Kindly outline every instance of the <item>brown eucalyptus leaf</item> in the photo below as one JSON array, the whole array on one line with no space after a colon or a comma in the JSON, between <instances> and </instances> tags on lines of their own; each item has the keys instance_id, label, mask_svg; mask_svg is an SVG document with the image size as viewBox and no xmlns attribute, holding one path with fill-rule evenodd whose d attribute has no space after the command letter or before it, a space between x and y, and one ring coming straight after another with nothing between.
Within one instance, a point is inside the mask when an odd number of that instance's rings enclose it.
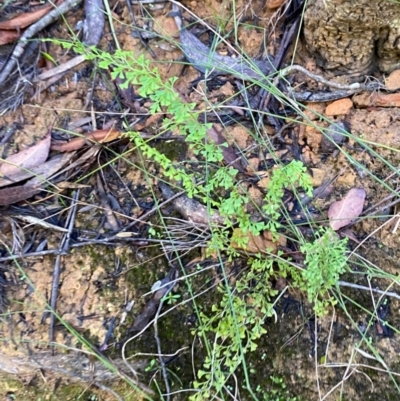
<instances>
[{"instance_id":1,"label":"brown eucalyptus leaf","mask_svg":"<svg viewBox=\"0 0 400 401\"><path fill-rule=\"evenodd\" d=\"M3 162L0 166L0 174L4 175L7 179L19 173L40 165L46 161L49 153L51 137L49 133L47 136L36 144L29 148L12 155L3 161Z\"/></svg>"},{"instance_id":2,"label":"brown eucalyptus leaf","mask_svg":"<svg viewBox=\"0 0 400 401\"><path fill-rule=\"evenodd\" d=\"M0 45L3 45L11 43L15 41L21 37L24 32L22 31L24 30L16 31L0 30Z\"/></svg>"},{"instance_id":3,"label":"brown eucalyptus leaf","mask_svg":"<svg viewBox=\"0 0 400 401\"><path fill-rule=\"evenodd\" d=\"M366 193L364 189L360 188L351 188L342 200L334 202L330 206L328 213L331 228L336 231L354 222L356 218L360 215L363 209Z\"/></svg>"},{"instance_id":4,"label":"brown eucalyptus leaf","mask_svg":"<svg viewBox=\"0 0 400 401\"><path fill-rule=\"evenodd\" d=\"M0 189L0 205L9 205L29 198L40 192L42 190L41 186L18 186L16 187L12 187Z\"/></svg>"},{"instance_id":5,"label":"brown eucalyptus leaf","mask_svg":"<svg viewBox=\"0 0 400 401\"><path fill-rule=\"evenodd\" d=\"M105 143L110 142L117 139L124 134L115 129L103 129L97 131L84 134L82 137L77 137L68 142L61 142L53 141L51 145L51 150L56 150L62 152L68 152L81 149L85 145L90 143L95 145L99 143Z\"/></svg>"},{"instance_id":6,"label":"brown eucalyptus leaf","mask_svg":"<svg viewBox=\"0 0 400 401\"><path fill-rule=\"evenodd\" d=\"M31 12L22 13L15 17L9 20L3 21L0 22L0 29L9 30L19 30L28 26L36 22L54 8L54 4L47 4L41 8ZM61 0L57 0L55 4L59 5L61 4Z\"/></svg>"},{"instance_id":7,"label":"brown eucalyptus leaf","mask_svg":"<svg viewBox=\"0 0 400 401\"><path fill-rule=\"evenodd\" d=\"M39 181L40 182L48 178L67 164L74 154L75 153L69 153L61 155L61 154L55 156L48 161L36 167L29 169L24 170L20 170L15 174L11 175L7 175L7 178L0 178L0 188L9 185L14 184L26 179L36 176Z\"/></svg>"},{"instance_id":8,"label":"brown eucalyptus leaf","mask_svg":"<svg viewBox=\"0 0 400 401\"><path fill-rule=\"evenodd\" d=\"M70 153L61 155L59 154L55 156L47 162L42 165L46 167L43 169L43 173L39 174L35 174L35 175L27 184L34 186L45 183L47 180L52 178L54 174L58 172L62 168L67 165L70 160L72 159L76 152Z\"/></svg>"}]
</instances>

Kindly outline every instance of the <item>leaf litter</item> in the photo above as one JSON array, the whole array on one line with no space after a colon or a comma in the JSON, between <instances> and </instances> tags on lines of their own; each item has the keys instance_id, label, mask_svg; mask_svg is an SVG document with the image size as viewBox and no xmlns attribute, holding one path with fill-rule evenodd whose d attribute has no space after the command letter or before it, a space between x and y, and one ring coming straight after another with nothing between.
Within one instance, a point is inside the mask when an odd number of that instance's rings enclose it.
<instances>
[{"instance_id":1,"label":"leaf litter","mask_svg":"<svg viewBox=\"0 0 400 401\"><path fill-rule=\"evenodd\" d=\"M45 138L40 141L36 144L29 148L21 151L3 160L0 166L0 174L6 177L12 181L12 176L18 174L31 168L38 166L46 161L48 157L50 149L51 140L51 136L49 133Z\"/></svg>"},{"instance_id":2,"label":"leaf litter","mask_svg":"<svg viewBox=\"0 0 400 401\"><path fill-rule=\"evenodd\" d=\"M331 228L336 231L352 223L359 217L363 210L364 206L364 202L366 195L366 191L361 188L351 188L342 200L336 201L330 205L328 213Z\"/></svg>"}]
</instances>

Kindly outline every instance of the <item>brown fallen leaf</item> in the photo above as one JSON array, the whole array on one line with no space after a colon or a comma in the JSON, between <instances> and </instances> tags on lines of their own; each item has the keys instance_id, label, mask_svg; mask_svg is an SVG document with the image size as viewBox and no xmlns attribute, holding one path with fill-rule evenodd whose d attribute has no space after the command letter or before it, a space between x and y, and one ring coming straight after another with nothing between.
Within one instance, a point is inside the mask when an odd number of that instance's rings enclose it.
<instances>
[{"instance_id":1,"label":"brown fallen leaf","mask_svg":"<svg viewBox=\"0 0 400 401\"><path fill-rule=\"evenodd\" d=\"M274 253L278 250L278 241L272 241L267 235L261 234L256 236L248 232L244 233L240 228L234 228L232 239L231 246L236 249L241 249L248 252L257 253L264 253L268 251ZM247 241L246 245L240 244L234 240L235 238L238 240L244 237Z\"/></svg>"},{"instance_id":2,"label":"brown fallen leaf","mask_svg":"<svg viewBox=\"0 0 400 401\"><path fill-rule=\"evenodd\" d=\"M24 30L17 31L11 30L0 30L0 45L4 45L7 44L12 43L21 37L24 32Z\"/></svg>"},{"instance_id":3,"label":"brown fallen leaf","mask_svg":"<svg viewBox=\"0 0 400 401\"><path fill-rule=\"evenodd\" d=\"M364 202L366 195L365 189L360 188L351 188L342 200L334 202L330 206L328 213L331 228L336 231L354 222L356 218L360 215L362 211L364 206Z\"/></svg>"},{"instance_id":4,"label":"brown fallen leaf","mask_svg":"<svg viewBox=\"0 0 400 401\"><path fill-rule=\"evenodd\" d=\"M55 178L59 176L64 175L68 172L68 176L70 180L76 175L77 175L82 171L82 167L86 166L90 164L94 161L96 156L99 152L99 147L90 147L87 151L83 153L80 157L73 162L69 164L64 168L56 173L52 178Z\"/></svg>"},{"instance_id":5,"label":"brown fallen leaf","mask_svg":"<svg viewBox=\"0 0 400 401\"><path fill-rule=\"evenodd\" d=\"M343 229L345 230L341 230L340 234L342 237L346 237L355 242L358 244L362 244L361 243L358 239L355 234L351 229L347 228Z\"/></svg>"},{"instance_id":6,"label":"brown fallen leaf","mask_svg":"<svg viewBox=\"0 0 400 401\"><path fill-rule=\"evenodd\" d=\"M50 160L46 163L43 164L46 166L42 174L36 174L26 185L36 186L37 185L43 184L48 182L48 179L52 178L59 170L69 163L75 154L75 152L69 154L63 155L59 157L61 155L56 155Z\"/></svg>"},{"instance_id":7,"label":"brown fallen leaf","mask_svg":"<svg viewBox=\"0 0 400 401\"><path fill-rule=\"evenodd\" d=\"M38 166L46 161L49 153L51 137L49 133L46 137L33 146L29 148L12 155L3 161L0 165L0 174L4 175L7 178L17 174L28 169Z\"/></svg>"},{"instance_id":8,"label":"brown fallen leaf","mask_svg":"<svg viewBox=\"0 0 400 401\"><path fill-rule=\"evenodd\" d=\"M143 123L139 123L139 122L134 125L134 129L138 131L141 131L150 126L157 123L159 121L164 117L164 114L160 113L158 114L154 114L147 118L145 122Z\"/></svg>"},{"instance_id":9,"label":"brown fallen leaf","mask_svg":"<svg viewBox=\"0 0 400 401\"><path fill-rule=\"evenodd\" d=\"M236 169L241 172L244 170L240 160L235 160L238 158L235 151L230 145L226 146L223 144L228 144L226 140L218 129L214 125L207 131L207 135L209 139L217 145L220 145L223 154L224 160L226 164L231 165Z\"/></svg>"},{"instance_id":10,"label":"brown fallen leaf","mask_svg":"<svg viewBox=\"0 0 400 401\"><path fill-rule=\"evenodd\" d=\"M9 20L0 22L0 29L9 30L19 30L28 26L36 22L54 8L54 4L48 4L41 8L34 11L20 14L13 18ZM55 5L60 5L63 1L58 0Z\"/></svg>"},{"instance_id":11,"label":"brown fallen leaf","mask_svg":"<svg viewBox=\"0 0 400 401\"><path fill-rule=\"evenodd\" d=\"M0 178L0 188L9 185L15 184L21 181L35 176L42 180L46 179L67 164L74 155L73 153L62 155L57 155L52 158L48 161L36 167L30 169L22 170L20 169L16 174L8 175L7 174L7 178Z\"/></svg>"},{"instance_id":12,"label":"brown fallen leaf","mask_svg":"<svg viewBox=\"0 0 400 401\"><path fill-rule=\"evenodd\" d=\"M62 152L68 152L81 149L85 144L91 143L95 144L100 143L105 143L110 142L120 137L124 134L118 130L112 129L104 129L89 133L87 133L81 137L77 137L68 142L59 142L53 141L51 144L51 150L56 150Z\"/></svg>"},{"instance_id":13,"label":"brown fallen leaf","mask_svg":"<svg viewBox=\"0 0 400 401\"><path fill-rule=\"evenodd\" d=\"M37 186L20 186L0 189L0 205L9 205L29 198L40 192L43 186L39 185Z\"/></svg>"},{"instance_id":14,"label":"brown fallen leaf","mask_svg":"<svg viewBox=\"0 0 400 401\"><path fill-rule=\"evenodd\" d=\"M91 185L80 184L72 182L66 181L61 181L56 184L57 188L61 190L66 189L76 189L91 188Z\"/></svg>"}]
</instances>

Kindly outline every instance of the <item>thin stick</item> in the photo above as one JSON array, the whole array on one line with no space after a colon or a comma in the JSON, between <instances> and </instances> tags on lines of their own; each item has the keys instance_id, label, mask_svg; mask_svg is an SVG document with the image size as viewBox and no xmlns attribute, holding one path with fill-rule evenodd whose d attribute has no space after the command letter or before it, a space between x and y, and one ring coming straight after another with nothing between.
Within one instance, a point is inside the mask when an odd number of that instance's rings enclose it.
<instances>
[{"instance_id":1,"label":"thin stick","mask_svg":"<svg viewBox=\"0 0 400 401\"><path fill-rule=\"evenodd\" d=\"M400 295L394 292L389 292L364 286L347 282L342 281L338 281L338 284L343 287L348 287L363 290L370 292L372 291L373 292L391 297L398 299L400 299Z\"/></svg>"},{"instance_id":2,"label":"thin stick","mask_svg":"<svg viewBox=\"0 0 400 401\"><path fill-rule=\"evenodd\" d=\"M295 71L303 73L312 79L318 82L333 88L342 90L346 90L353 91L351 90L360 91L372 91L383 87L383 85L379 83L364 84L358 83L346 84L342 84L332 81L330 81L319 75L310 72L302 66L296 65L292 65L294 66L289 66L279 71L277 77L278 79L282 78Z\"/></svg>"},{"instance_id":3,"label":"thin stick","mask_svg":"<svg viewBox=\"0 0 400 401\"><path fill-rule=\"evenodd\" d=\"M85 61L86 59L84 55L79 55L58 66L44 72L38 75L33 81L34 82L38 82L52 77L59 74L66 72Z\"/></svg>"},{"instance_id":4,"label":"thin stick","mask_svg":"<svg viewBox=\"0 0 400 401\"><path fill-rule=\"evenodd\" d=\"M164 298L172 291L173 287L173 284L167 291L165 295L164 296L160 301L156 315L154 319L154 337L156 341L157 347L157 351L159 355L158 357L160 364L163 377L166 390L166 395L167 401L170 401L170 396L171 390L168 378L168 373L167 373L165 364L162 352L160 339L158 333L158 319L161 312L161 310L163 306L163 299Z\"/></svg>"},{"instance_id":5,"label":"thin stick","mask_svg":"<svg viewBox=\"0 0 400 401\"><path fill-rule=\"evenodd\" d=\"M68 232L63 237L59 251L55 263L54 267L51 291L50 306L50 310L51 314L50 317L49 338L50 346L52 355L54 355L54 328L56 317L55 313L56 309L58 294L58 290L61 272L61 261L62 255L68 253L71 236L72 231L74 226L77 206L77 202L79 195L79 190L74 193L73 198L73 203L69 212L67 219L68 228Z\"/></svg>"}]
</instances>

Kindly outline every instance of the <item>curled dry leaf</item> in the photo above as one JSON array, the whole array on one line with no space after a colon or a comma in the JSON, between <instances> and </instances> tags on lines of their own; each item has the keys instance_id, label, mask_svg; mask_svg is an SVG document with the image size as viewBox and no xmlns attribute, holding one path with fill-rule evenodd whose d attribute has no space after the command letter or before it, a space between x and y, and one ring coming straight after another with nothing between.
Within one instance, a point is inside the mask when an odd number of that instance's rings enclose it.
<instances>
[{"instance_id":1,"label":"curled dry leaf","mask_svg":"<svg viewBox=\"0 0 400 401\"><path fill-rule=\"evenodd\" d=\"M12 155L3 161L3 162L0 166L0 173L8 178L27 170L40 165L46 161L49 153L51 137L49 133L45 138L33 146L29 148Z\"/></svg>"},{"instance_id":2,"label":"curled dry leaf","mask_svg":"<svg viewBox=\"0 0 400 401\"><path fill-rule=\"evenodd\" d=\"M68 229L61 227L55 225L50 223L43 219L38 218L34 216L24 215L16 215L12 216L15 217L31 225L35 226L39 226L46 229L53 230L65 233L68 233L69 231Z\"/></svg>"},{"instance_id":3,"label":"curled dry leaf","mask_svg":"<svg viewBox=\"0 0 400 401\"><path fill-rule=\"evenodd\" d=\"M15 41L21 37L24 32L24 28L36 22L43 17L54 8L54 4L48 4L41 8L31 12L26 13L22 13L12 19L0 22L0 45L11 43ZM58 4L62 4L60 0L55 3Z\"/></svg>"},{"instance_id":4,"label":"curled dry leaf","mask_svg":"<svg viewBox=\"0 0 400 401\"><path fill-rule=\"evenodd\" d=\"M16 186L0 189L0 205L9 205L24 200L28 199L40 192L43 188L48 180L70 161L75 154L71 153L66 155L57 155L50 160L39 167L28 172L29 175L21 179L19 175L19 182L33 175L35 176L24 185ZM1 180L5 182L9 180Z\"/></svg>"},{"instance_id":5,"label":"curled dry leaf","mask_svg":"<svg viewBox=\"0 0 400 401\"><path fill-rule=\"evenodd\" d=\"M346 195L342 200L334 202L330 206L328 213L331 228L336 231L354 222L356 218L360 215L363 209L366 193L364 189L360 188L352 188Z\"/></svg>"},{"instance_id":6,"label":"curled dry leaf","mask_svg":"<svg viewBox=\"0 0 400 401\"><path fill-rule=\"evenodd\" d=\"M123 134L119 131L114 129L103 129L91 133L87 133L81 137L77 137L68 142L59 142L53 141L51 145L51 149L63 152L68 152L80 149L87 143L95 143L93 144L102 143L107 143L119 138Z\"/></svg>"}]
</instances>

